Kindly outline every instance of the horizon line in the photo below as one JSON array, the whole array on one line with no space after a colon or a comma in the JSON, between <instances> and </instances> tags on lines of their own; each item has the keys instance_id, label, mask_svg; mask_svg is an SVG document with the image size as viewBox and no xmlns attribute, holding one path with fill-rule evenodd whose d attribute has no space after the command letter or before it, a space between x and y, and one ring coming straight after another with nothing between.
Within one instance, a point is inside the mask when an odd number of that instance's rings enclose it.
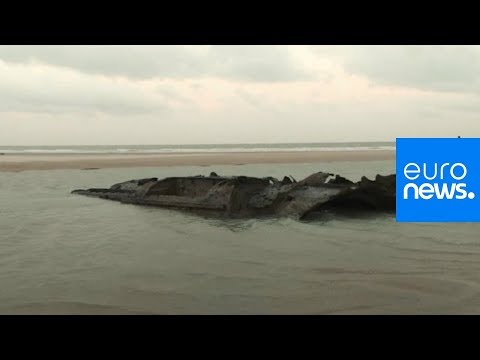
<instances>
[{"instance_id":1,"label":"horizon line","mask_svg":"<svg viewBox=\"0 0 480 360\"><path fill-rule=\"evenodd\" d=\"M7 145L0 144L0 147L17 146L27 147L42 146L63 146L61 147L69 146L82 147L91 146L193 146L222 145L228 145L226 146L235 145L270 145L283 144L287 145L302 144L337 144L360 143L395 143L395 140L383 141L377 140L379 141L337 141L315 142L266 142L244 143L190 143L162 144L159 143L155 144L54 144L50 145L46 144L22 145L5 144Z\"/></svg>"}]
</instances>

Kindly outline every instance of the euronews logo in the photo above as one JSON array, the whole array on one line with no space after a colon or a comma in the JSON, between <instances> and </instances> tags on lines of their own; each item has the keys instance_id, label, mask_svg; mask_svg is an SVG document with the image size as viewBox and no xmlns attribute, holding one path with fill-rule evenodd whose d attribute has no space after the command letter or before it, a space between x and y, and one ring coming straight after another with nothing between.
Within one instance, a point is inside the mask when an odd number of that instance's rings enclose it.
<instances>
[{"instance_id":1,"label":"euronews logo","mask_svg":"<svg viewBox=\"0 0 480 360\"><path fill-rule=\"evenodd\" d=\"M480 139L476 138L398 138L396 142L396 211L396 221L401 222L480 222L480 197L476 196L480 190Z\"/></svg>"},{"instance_id":2,"label":"euronews logo","mask_svg":"<svg viewBox=\"0 0 480 360\"><path fill-rule=\"evenodd\" d=\"M403 195L403 199L407 200L411 195L416 200L429 200L435 198L441 200L450 200L454 199L461 200L469 199L471 200L475 198L475 192L467 192L467 184L463 182L468 172L467 167L462 163L454 163L451 167L449 163L440 164L436 163L429 167L425 162L422 167L416 163L408 163L404 169L404 177L413 182L419 179L426 181L420 185L414 182L408 183L404 186ZM457 182L445 182L446 178L445 171L447 171L449 177Z\"/></svg>"}]
</instances>

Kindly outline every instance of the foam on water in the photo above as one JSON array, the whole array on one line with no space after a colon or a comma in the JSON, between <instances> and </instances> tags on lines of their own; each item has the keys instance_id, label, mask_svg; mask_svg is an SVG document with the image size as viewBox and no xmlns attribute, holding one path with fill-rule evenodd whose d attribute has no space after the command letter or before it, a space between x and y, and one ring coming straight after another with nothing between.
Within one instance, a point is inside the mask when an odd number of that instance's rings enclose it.
<instances>
[{"instance_id":1,"label":"foam on water","mask_svg":"<svg viewBox=\"0 0 480 360\"><path fill-rule=\"evenodd\" d=\"M234 152L273 152L292 151L296 152L309 151L356 151L395 150L395 143L385 142L374 142L372 143L302 143L296 144L292 143L264 144L259 144L201 145L135 145L127 146L123 145L117 146L29 146L0 146L0 153L9 154L117 154L134 153L138 154L173 153L201 153Z\"/></svg>"}]
</instances>

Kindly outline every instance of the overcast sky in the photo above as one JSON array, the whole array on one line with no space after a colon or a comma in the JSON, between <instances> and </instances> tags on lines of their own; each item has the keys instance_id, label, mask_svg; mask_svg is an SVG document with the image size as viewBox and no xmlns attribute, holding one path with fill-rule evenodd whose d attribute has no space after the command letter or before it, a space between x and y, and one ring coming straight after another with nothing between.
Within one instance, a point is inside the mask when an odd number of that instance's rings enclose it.
<instances>
[{"instance_id":1,"label":"overcast sky","mask_svg":"<svg viewBox=\"0 0 480 360\"><path fill-rule=\"evenodd\" d=\"M480 137L480 47L476 46L0 46L0 145L183 144L222 143L394 141L395 137L414 136Z\"/></svg>"}]
</instances>

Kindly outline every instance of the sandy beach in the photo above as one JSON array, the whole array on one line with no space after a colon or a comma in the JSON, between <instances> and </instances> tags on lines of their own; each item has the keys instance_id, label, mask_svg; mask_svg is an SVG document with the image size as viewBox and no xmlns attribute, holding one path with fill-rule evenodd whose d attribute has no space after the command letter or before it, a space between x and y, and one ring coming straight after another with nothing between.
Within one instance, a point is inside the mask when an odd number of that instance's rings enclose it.
<instances>
[{"instance_id":1,"label":"sandy beach","mask_svg":"<svg viewBox=\"0 0 480 360\"><path fill-rule=\"evenodd\" d=\"M395 160L395 151L378 150L376 151L316 151L294 152L253 152L221 153L180 153L158 154L71 154L45 155L41 154L13 155L8 154L0 156L0 171L8 171L13 172L33 170L76 169L142 167L173 166L193 166L226 165L292 163L310 163L321 162L356 161Z\"/></svg>"}]
</instances>

